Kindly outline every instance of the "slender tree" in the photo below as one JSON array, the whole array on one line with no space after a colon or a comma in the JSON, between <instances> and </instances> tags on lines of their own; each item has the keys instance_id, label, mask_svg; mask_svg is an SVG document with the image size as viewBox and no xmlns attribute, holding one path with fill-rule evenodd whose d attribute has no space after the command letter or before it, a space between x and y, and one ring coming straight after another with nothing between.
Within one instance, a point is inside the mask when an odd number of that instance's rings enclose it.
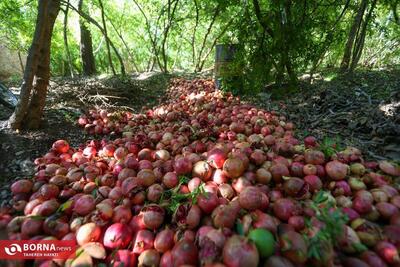
<instances>
[{"instance_id":1,"label":"slender tree","mask_svg":"<svg viewBox=\"0 0 400 267\"><path fill-rule=\"evenodd\" d=\"M353 46L361 25L364 14L368 4L368 0L362 0L357 11L356 15L355 15L349 32L347 41L345 47L343 56L340 69L343 72L349 70L352 54Z\"/></svg>"},{"instance_id":2,"label":"slender tree","mask_svg":"<svg viewBox=\"0 0 400 267\"><path fill-rule=\"evenodd\" d=\"M206 45L207 39L209 35L210 34L214 24L216 21L218 16L221 11L221 3L218 3L218 4L215 9L211 20L206 32L205 36L204 36L202 44L200 50L199 49L198 59L195 66L195 72L199 72L201 71L200 67L203 50L205 49Z\"/></svg>"},{"instance_id":3,"label":"slender tree","mask_svg":"<svg viewBox=\"0 0 400 267\"><path fill-rule=\"evenodd\" d=\"M106 35L104 30L102 26L86 12L81 9L77 8L70 4L69 3L70 8L76 12L80 17L80 18L85 20L85 21L90 23L100 30L104 37L108 41L110 45L117 57L120 63L120 70L122 75L126 75L125 66L124 66L122 58L111 39ZM67 4L69 4L66 2L62 2Z\"/></svg>"},{"instance_id":4,"label":"slender tree","mask_svg":"<svg viewBox=\"0 0 400 267\"><path fill-rule=\"evenodd\" d=\"M72 61L71 54L69 49L68 38L68 30L67 32L68 26L68 21L69 5L66 5L65 9L63 10L64 14L64 20L63 35L64 45L66 53L69 71L70 71L70 75L73 79L74 75ZM68 0L68 4L69 2L69 0Z\"/></svg>"},{"instance_id":5,"label":"slender tree","mask_svg":"<svg viewBox=\"0 0 400 267\"><path fill-rule=\"evenodd\" d=\"M132 63L134 67L137 72L141 72L140 71L138 64L137 64L133 54L132 54L131 50L128 45L123 36L123 35L120 28L119 30L113 22L111 18L106 16L106 17L110 23L115 32L118 36L122 42L127 52L131 62Z\"/></svg>"},{"instance_id":6,"label":"slender tree","mask_svg":"<svg viewBox=\"0 0 400 267\"><path fill-rule=\"evenodd\" d=\"M60 0L39 0L38 7L38 12L34 35L27 59L23 81L21 85L20 99L15 109L8 122L11 129L20 129L22 128L35 129L39 127L43 113L49 80L50 74L50 53L51 39L55 20L60 10Z\"/></svg>"},{"instance_id":7,"label":"slender tree","mask_svg":"<svg viewBox=\"0 0 400 267\"><path fill-rule=\"evenodd\" d=\"M350 69L351 73L356 67L361 57L365 42L365 39L368 25L371 19L372 15L373 12L376 6L377 0L372 0L372 3L366 16L361 27L360 32L357 37L353 48L352 58L349 71Z\"/></svg>"},{"instance_id":8,"label":"slender tree","mask_svg":"<svg viewBox=\"0 0 400 267\"><path fill-rule=\"evenodd\" d=\"M116 73L112 60L111 52L110 47L110 43L108 35L106 23L105 18L105 13L103 3L101 0L98 0L101 12L101 15L103 27L104 32L103 33L105 37L107 52L108 61L112 71L113 75L116 75Z\"/></svg>"}]
</instances>

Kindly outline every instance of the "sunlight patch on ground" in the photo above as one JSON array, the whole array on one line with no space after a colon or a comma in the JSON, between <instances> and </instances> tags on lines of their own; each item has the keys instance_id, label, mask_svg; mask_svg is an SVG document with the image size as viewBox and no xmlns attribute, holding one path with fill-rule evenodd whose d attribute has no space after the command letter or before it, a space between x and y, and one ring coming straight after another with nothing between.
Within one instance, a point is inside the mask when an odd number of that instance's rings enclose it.
<instances>
[{"instance_id":1,"label":"sunlight patch on ground","mask_svg":"<svg viewBox=\"0 0 400 267\"><path fill-rule=\"evenodd\" d=\"M384 115L390 116L394 116L395 113L395 109L398 107L400 107L400 102L394 102L396 103L392 103L378 106L380 107L378 108L386 114Z\"/></svg>"},{"instance_id":2,"label":"sunlight patch on ground","mask_svg":"<svg viewBox=\"0 0 400 267\"><path fill-rule=\"evenodd\" d=\"M157 73L155 72L142 72L144 73L140 73L136 78L138 80L144 80L151 77Z\"/></svg>"}]
</instances>

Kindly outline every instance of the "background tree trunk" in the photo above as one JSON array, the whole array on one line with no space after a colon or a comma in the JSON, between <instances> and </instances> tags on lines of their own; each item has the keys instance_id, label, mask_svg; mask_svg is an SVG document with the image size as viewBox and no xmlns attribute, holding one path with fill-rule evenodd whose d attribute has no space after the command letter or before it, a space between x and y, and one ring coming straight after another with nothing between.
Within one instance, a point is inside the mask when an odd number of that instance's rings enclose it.
<instances>
[{"instance_id":1,"label":"background tree trunk","mask_svg":"<svg viewBox=\"0 0 400 267\"><path fill-rule=\"evenodd\" d=\"M105 33L103 27L95 20L89 15L81 9L76 9L73 5L69 4L70 8L76 12L77 12L80 17L80 19L84 19L95 26L100 30L104 37L109 43L111 47L116 55L120 63L121 73L121 74L125 76L126 74L125 69L122 58L120 54L111 40ZM90 40L91 42L91 38L90 36ZM91 54L93 55L93 51ZM83 0L79 0L81 1Z\"/></svg>"},{"instance_id":2,"label":"background tree trunk","mask_svg":"<svg viewBox=\"0 0 400 267\"><path fill-rule=\"evenodd\" d=\"M192 53L192 63L195 64L196 60L196 33L199 22L199 6L197 0L194 0L195 9L196 15L195 23L193 31L191 43Z\"/></svg>"},{"instance_id":3,"label":"background tree trunk","mask_svg":"<svg viewBox=\"0 0 400 267\"><path fill-rule=\"evenodd\" d=\"M21 69L22 75L24 75L24 70L25 68L22 60L21 53L22 52L18 51L18 56L19 62Z\"/></svg>"},{"instance_id":4,"label":"background tree trunk","mask_svg":"<svg viewBox=\"0 0 400 267\"><path fill-rule=\"evenodd\" d=\"M110 48L110 44L108 36L106 24L104 10L103 4L101 0L97 1L99 2L101 13L103 28L104 32L103 33L105 36L107 52L107 55L110 67L114 76L116 75L116 73L112 60L111 52Z\"/></svg>"},{"instance_id":5,"label":"background tree trunk","mask_svg":"<svg viewBox=\"0 0 400 267\"><path fill-rule=\"evenodd\" d=\"M64 12L64 21L63 34L64 44L66 52L67 59L69 71L72 78L74 77L73 68L70 50L69 49L67 31L68 25L68 17L69 5L66 5ZM69 4L69 1L68 2Z\"/></svg>"},{"instance_id":6,"label":"background tree trunk","mask_svg":"<svg viewBox=\"0 0 400 267\"><path fill-rule=\"evenodd\" d=\"M349 70L350 63L352 54L353 46L362 21L362 19L368 3L368 0L362 0L350 29L343 56L340 68L340 71L343 72Z\"/></svg>"},{"instance_id":7,"label":"background tree trunk","mask_svg":"<svg viewBox=\"0 0 400 267\"><path fill-rule=\"evenodd\" d=\"M134 67L136 72L140 72L140 70L138 64L137 64L133 54L132 53L127 43L123 37L123 34L117 28L112 21L111 18L108 18L108 20L113 28L115 32L118 36L122 42L123 44ZM120 61L120 65L121 63L123 68L124 67L122 59L119 54L119 53L116 52L118 58L121 58ZM125 74L125 68L122 72L122 68L121 67L121 72L124 76Z\"/></svg>"},{"instance_id":8,"label":"background tree trunk","mask_svg":"<svg viewBox=\"0 0 400 267\"><path fill-rule=\"evenodd\" d=\"M203 50L205 49L207 40L210 33L211 33L213 26L216 21L219 14L221 10L221 4L219 3L215 9L210 23L207 29L206 33L203 38L203 41L198 54L198 58L196 63L195 66L194 72L196 73L201 71L200 68L200 66L202 58Z\"/></svg>"},{"instance_id":9,"label":"background tree trunk","mask_svg":"<svg viewBox=\"0 0 400 267\"><path fill-rule=\"evenodd\" d=\"M357 65L362 54L362 51L364 47L366 32L367 32L367 28L372 16L372 14L376 6L377 0L373 0L373 1L364 21L361 27L361 30L359 35L356 39L353 50L352 58L349 70L351 72L355 69Z\"/></svg>"},{"instance_id":10,"label":"background tree trunk","mask_svg":"<svg viewBox=\"0 0 400 267\"><path fill-rule=\"evenodd\" d=\"M284 54L285 52L285 65L287 73L289 77L289 84L291 88L295 87L297 83L297 76L293 68L293 65L292 60L290 56L290 50L291 52L290 46L292 42L292 38L291 40L293 26L292 25L292 15L291 10L292 4L291 0L286 0L284 9L285 11L286 17L284 17L280 20L286 23L283 24L284 30L284 41L283 39L285 49Z\"/></svg>"},{"instance_id":11,"label":"background tree trunk","mask_svg":"<svg viewBox=\"0 0 400 267\"><path fill-rule=\"evenodd\" d=\"M167 13L167 24L164 28L162 41L161 45L162 65L163 63L162 69L160 65L160 67L164 73L168 73L168 61L166 48L166 44L169 34L171 27L172 27L175 14L179 0L175 0L174 6L173 4L174 0L168 0Z\"/></svg>"},{"instance_id":12,"label":"background tree trunk","mask_svg":"<svg viewBox=\"0 0 400 267\"><path fill-rule=\"evenodd\" d=\"M152 46L153 54L155 58L156 62L153 61L153 58L150 59L149 63L151 63L150 68L146 69L149 71L154 69L155 63L157 63L161 70L162 71L163 71L159 51L157 44L157 34L155 34L153 39L153 33L152 33L150 21L147 16L140 4L139 4L137 0L133 0L133 1L141 13L145 21L146 26L146 30L149 36ZM159 17L160 19L161 15L161 13Z\"/></svg>"},{"instance_id":13,"label":"background tree trunk","mask_svg":"<svg viewBox=\"0 0 400 267\"><path fill-rule=\"evenodd\" d=\"M85 22L85 18L79 17L80 33L80 50L83 68L83 74L86 75L94 75L96 72L95 61L93 53L92 38L91 33L87 26ZM78 8L79 12L82 12L84 8L83 4L83 0L79 0Z\"/></svg>"}]
</instances>

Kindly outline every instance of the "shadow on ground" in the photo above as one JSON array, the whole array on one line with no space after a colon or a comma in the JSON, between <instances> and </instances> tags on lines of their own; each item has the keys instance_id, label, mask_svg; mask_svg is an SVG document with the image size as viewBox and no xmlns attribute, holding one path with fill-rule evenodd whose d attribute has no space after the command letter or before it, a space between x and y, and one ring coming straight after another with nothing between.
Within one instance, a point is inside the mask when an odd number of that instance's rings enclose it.
<instances>
[{"instance_id":1,"label":"shadow on ground","mask_svg":"<svg viewBox=\"0 0 400 267\"><path fill-rule=\"evenodd\" d=\"M254 103L264 108L278 110L286 116L297 125L297 134L301 137L311 134L320 138L327 137L334 140L338 140L344 146L354 146L362 149L367 157L374 159L388 158L400 161L400 70L358 71L350 75L337 75L337 70L324 73L311 84L304 81L300 82L301 93L294 93L277 97L277 89L267 90L254 97L246 97L247 101Z\"/></svg>"},{"instance_id":2,"label":"shadow on ground","mask_svg":"<svg viewBox=\"0 0 400 267\"><path fill-rule=\"evenodd\" d=\"M93 78L55 79L51 81L47 100L43 125L41 129L36 131L24 131L16 132L6 128L6 121L13 111L0 106L0 186L0 200L8 198L9 192L7 185L13 180L31 176L35 170L33 162L35 158L45 154L49 149L54 141L58 139L66 139L74 148L92 138L94 136L87 136L76 124L78 117L89 109L94 107L98 108L139 111L145 106L153 106L162 101L169 82L173 75L154 73L149 73L122 78L118 77L106 78Z\"/></svg>"}]
</instances>

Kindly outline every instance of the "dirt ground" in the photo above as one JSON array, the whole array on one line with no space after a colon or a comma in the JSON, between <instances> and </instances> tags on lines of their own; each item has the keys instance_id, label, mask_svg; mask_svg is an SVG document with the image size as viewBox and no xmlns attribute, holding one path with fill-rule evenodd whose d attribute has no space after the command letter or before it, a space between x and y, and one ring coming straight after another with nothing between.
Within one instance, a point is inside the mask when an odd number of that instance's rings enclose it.
<instances>
[{"instance_id":1,"label":"dirt ground","mask_svg":"<svg viewBox=\"0 0 400 267\"><path fill-rule=\"evenodd\" d=\"M8 187L11 181L30 176L34 173L34 159L46 153L56 139L65 139L74 147L94 138L85 134L77 124L77 118L91 108L105 108L109 110L123 109L138 112L145 106L150 107L156 105L161 101L168 86L169 79L174 76L155 73L142 74L121 79L117 77L110 78L70 79L52 79L49 89L44 118L43 127L36 131L26 131L16 132L6 128L6 121L13 111L1 106L0 110L0 201L9 197L9 191ZM8 86L18 86L15 84L8 84Z\"/></svg>"},{"instance_id":2,"label":"dirt ground","mask_svg":"<svg viewBox=\"0 0 400 267\"><path fill-rule=\"evenodd\" d=\"M275 98L276 92L268 88L263 92L255 96L244 96L243 100L267 109L279 111L297 125L297 136L302 137L309 134L317 136L321 140L325 137L339 141L343 146L350 145L361 148L370 159L387 158L400 161L400 71L382 71L358 72L349 76L330 77L329 74L324 74L312 84L301 82L302 92L279 98ZM138 113L143 107L151 107L163 101L166 89L171 78L182 74L167 75L158 73L150 73L126 77L98 78L53 79L50 85L43 127L37 131L22 131L18 133L7 128L6 121L12 111L0 106L0 201L9 197L8 185L13 180L31 176L34 172L33 159L46 153L54 141L61 138L67 140L75 147L94 137L86 135L76 124L77 117L91 108L105 108L111 110L131 110ZM183 75L189 79L194 76Z\"/></svg>"}]
</instances>

